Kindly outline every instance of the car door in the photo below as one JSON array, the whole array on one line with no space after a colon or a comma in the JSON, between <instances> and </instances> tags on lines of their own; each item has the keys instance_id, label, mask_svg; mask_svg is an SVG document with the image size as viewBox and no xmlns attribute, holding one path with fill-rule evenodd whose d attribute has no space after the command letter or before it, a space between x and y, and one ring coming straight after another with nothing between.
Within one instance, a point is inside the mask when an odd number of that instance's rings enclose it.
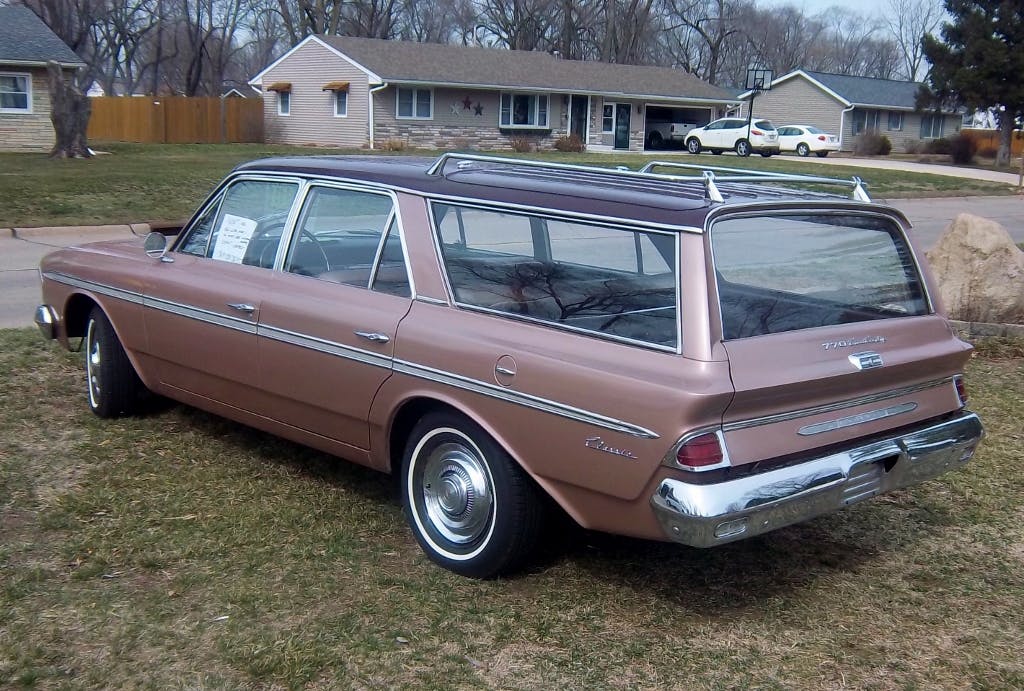
<instances>
[{"instance_id":1,"label":"car door","mask_svg":"<svg viewBox=\"0 0 1024 691\"><path fill-rule=\"evenodd\" d=\"M395 340L399 323L411 307L411 287L393 197L388 193L365 190L357 187L313 184L308 191L272 290L262 297L259 322L259 355L260 389L269 397L274 419L362 450L369 449L368 411L378 389L391 374Z\"/></svg>"},{"instance_id":2,"label":"car door","mask_svg":"<svg viewBox=\"0 0 1024 691\"><path fill-rule=\"evenodd\" d=\"M799 128L791 127L782 127L778 129L780 150L789 151L795 150L796 146L799 141L802 132Z\"/></svg>"},{"instance_id":3,"label":"car door","mask_svg":"<svg viewBox=\"0 0 1024 691\"><path fill-rule=\"evenodd\" d=\"M173 249L153 269L144 289L144 322L146 327L148 356L153 359L161 384L195 396L251 411L259 408L256 336L261 302L270 288L273 265L300 186L299 180L250 177L240 177L229 182L185 230Z\"/></svg>"}]
</instances>

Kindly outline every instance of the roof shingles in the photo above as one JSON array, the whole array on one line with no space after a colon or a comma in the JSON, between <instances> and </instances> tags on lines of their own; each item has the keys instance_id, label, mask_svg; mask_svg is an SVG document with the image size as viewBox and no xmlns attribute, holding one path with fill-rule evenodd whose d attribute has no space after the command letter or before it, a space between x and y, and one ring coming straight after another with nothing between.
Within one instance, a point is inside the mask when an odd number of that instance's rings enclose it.
<instances>
[{"instance_id":1,"label":"roof shingles","mask_svg":"<svg viewBox=\"0 0 1024 691\"><path fill-rule=\"evenodd\" d=\"M807 71L807 75L852 104L862 106L875 106L914 109L920 83Z\"/></svg>"},{"instance_id":2,"label":"roof shingles","mask_svg":"<svg viewBox=\"0 0 1024 691\"><path fill-rule=\"evenodd\" d=\"M0 7L0 64L43 64L52 59L65 66L81 66L85 63L27 7Z\"/></svg>"},{"instance_id":3,"label":"roof shingles","mask_svg":"<svg viewBox=\"0 0 1024 691\"><path fill-rule=\"evenodd\" d=\"M627 65L562 59L542 52L332 36L317 36L325 43L388 82L437 84L564 91L595 94L652 96L675 100L694 99L730 102L735 100L731 93L703 81L684 70L661 67Z\"/></svg>"}]
</instances>

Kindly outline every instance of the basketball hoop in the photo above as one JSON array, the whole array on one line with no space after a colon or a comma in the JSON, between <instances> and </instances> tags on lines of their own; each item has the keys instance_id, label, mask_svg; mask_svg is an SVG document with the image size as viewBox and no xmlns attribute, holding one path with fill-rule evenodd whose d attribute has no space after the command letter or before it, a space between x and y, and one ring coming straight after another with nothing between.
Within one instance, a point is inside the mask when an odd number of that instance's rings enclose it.
<instances>
[{"instance_id":1,"label":"basketball hoop","mask_svg":"<svg viewBox=\"0 0 1024 691\"><path fill-rule=\"evenodd\" d=\"M755 92L762 92L770 90L773 77L773 70L760 68L748 68L745 87L748 91Z\"/></svg>"}]
</instances>

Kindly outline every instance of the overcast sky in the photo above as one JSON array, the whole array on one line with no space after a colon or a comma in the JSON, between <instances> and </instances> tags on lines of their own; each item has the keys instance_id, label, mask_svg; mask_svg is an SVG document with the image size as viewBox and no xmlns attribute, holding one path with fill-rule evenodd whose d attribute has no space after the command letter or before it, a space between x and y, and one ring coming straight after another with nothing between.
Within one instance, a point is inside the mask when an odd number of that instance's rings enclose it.
<instances>
[{"instance_id":1,"label":"overcast sky","mask_svg":"<svg viewBox=\"0 0 1024 691\"><path fill-rule=\"evenodd\" d=\"M871 16L885 16L889 10L889 0L859 0L853 3L838 2L834 0L766 0L765 4L779 5L786 4L791 4L805 9L808 14L815 14L834 6L844 7L862 14L867 14ZM941 0L935 0L936 4L940 4Z\"/></svg>"}]
</instances>

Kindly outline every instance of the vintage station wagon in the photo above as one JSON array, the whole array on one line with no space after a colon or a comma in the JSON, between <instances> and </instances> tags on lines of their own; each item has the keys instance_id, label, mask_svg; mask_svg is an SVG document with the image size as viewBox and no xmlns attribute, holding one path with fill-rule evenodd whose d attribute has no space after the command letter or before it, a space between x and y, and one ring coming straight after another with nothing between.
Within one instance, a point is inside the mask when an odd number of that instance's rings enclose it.
<instances>
[{"instance_id":1,"label":"vintage station wagon","mask_svg":"<svg viewBox=\"0 0 1024 691\"><path fill-rule=\"evenodd\" d=\"M42 261L43 302L35 316L43 333L70 348L84 342L88 404L101 418L133 413L150 391L398 476L411 530L430 559L460 574L486 578L511 571L528 557L549 512L559 507L585 528L705 548L753 536L935 477L969 461L983 433L978 417L967 410L962 370L971 352L941 315L932 282L899 211L870 202L860 182L659 163L630 171L448 153L435 160L401 157L303 157L257 160L233 170L170 244L162 233L137 241L90 244L53 253ZM853 198L821 192L829 184L848 184Z\"/></svg>"}]
</instances>

